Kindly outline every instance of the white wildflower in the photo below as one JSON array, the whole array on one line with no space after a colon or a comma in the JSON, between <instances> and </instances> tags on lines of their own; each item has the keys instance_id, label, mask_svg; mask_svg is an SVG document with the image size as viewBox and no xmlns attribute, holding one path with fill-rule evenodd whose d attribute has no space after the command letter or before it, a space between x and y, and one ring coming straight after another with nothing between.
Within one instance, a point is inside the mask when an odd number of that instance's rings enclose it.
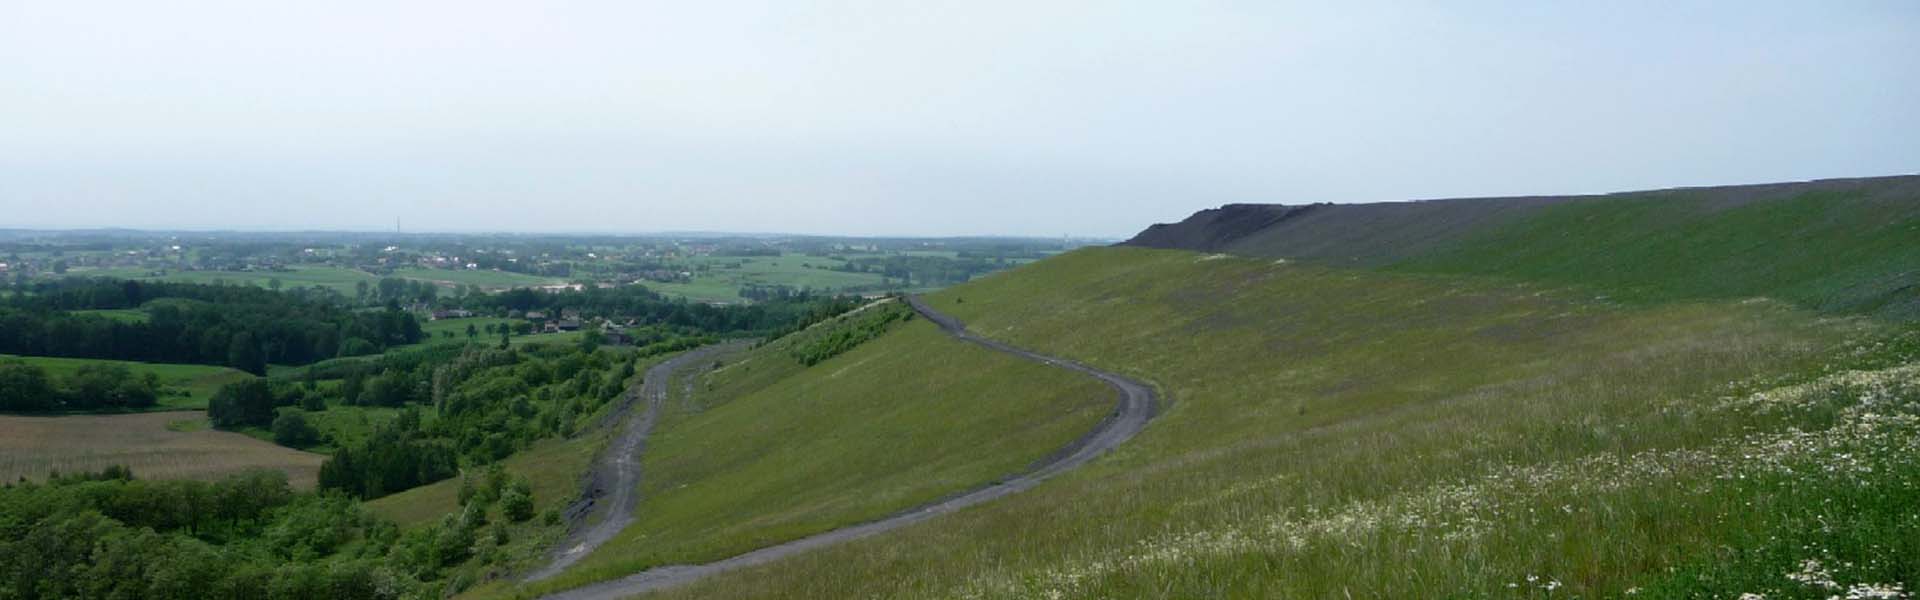
<instances>
[{"instance_id":1,"label":"white wildflower","mask_svg":"<svg viewBox=\"0 0 1920 600\"><path fill-rule=\"evenodd\" d=\"M1908 600L1912 596L1905 592L1902 585L1898 583L1888 584L1854 584L1847 589L1845 597L1848 600Z\"/></svg>"}]
</instances>

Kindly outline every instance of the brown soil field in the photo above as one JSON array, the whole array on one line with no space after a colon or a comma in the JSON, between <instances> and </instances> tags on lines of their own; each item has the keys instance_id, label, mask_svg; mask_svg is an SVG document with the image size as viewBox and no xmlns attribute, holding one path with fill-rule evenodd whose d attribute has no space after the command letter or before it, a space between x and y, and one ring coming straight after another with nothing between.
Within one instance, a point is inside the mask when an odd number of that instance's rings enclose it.
<instances>
[{"instance_id":1,"label":"brown soil field","mask_svg":"<svg viewBox=\"0 0 1920 600\"><path fill-rule=\"evenodd\" d=\"M169 431L169 422L205 419L203 412L158 412L117 415L43 417L0 416L0 481L44 480L52 469L64 473L98 470L114 464L129 466L137 479L215 479L247 469L270 468L286 472L294 488L312 489L324 456L283 447L237 433L205 429L194 431Z\"/></svg>"}]
</instances>

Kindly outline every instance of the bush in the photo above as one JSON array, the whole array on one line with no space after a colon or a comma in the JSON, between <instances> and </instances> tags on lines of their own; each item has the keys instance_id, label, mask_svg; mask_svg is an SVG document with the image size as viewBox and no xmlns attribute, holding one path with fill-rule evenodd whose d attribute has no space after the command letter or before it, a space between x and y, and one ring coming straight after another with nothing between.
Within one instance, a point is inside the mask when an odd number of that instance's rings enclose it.
<instances>
[{"instance_id":1,"label":"bush","mask_svg":"<svg viewBox=\"0 0 1920 600\"><path fill-rule=\"evenodd\" d=\"M53 386L45 370L38 366L15 360L0 360L0 411L32 411L49 410L55 408L55 396Z\"/></svg>"},{"instance_id":2,"label":"bush","mask_svg":"<svg viewBox=\"0 0 1920 600\"><path fill-rule=\"evenodd\" d=\"M349 338L339 346L338 357L348 357L370 355L379 352L379 348L369 341L361 338Z\"/></svg>"},{"instance_id":3,"label":"bush","mask_svg":"<svg viewBox=\"0 0 1920 600\"><path fill-rule=\"evenodd\" d=\"M209 402L208 415L215 428L230 429L248 426L269 426L275 418L273 394L267 381L263 379L254 379L226 385L219 389Z\"/></svg>"},{"instance_id":4,"label":"bush","mask_svg":"<svg viewBox=\"0 0 1920 600\"><path fill-rule=\"evenodd\" d=\"M533 517L534 513L534 504L531 496L517 489L509 489L502 495L500 502L503 514L510 520L514 522L523 522Z\"/></svg>"},{"instance_id":5,"label":"bush","mask_svg":"<svg viewBox=\"0 0 1920 600\"><path fill-rule=\"evenodd\" d=\"M285 411L272 422L272 430L275 442L281 445L290 447L301 448L313 445L319 441L319 433L309 424L301 411Z\"/></svg>"},{"instance_id":6,"label":"bush","mask_svg":"<svg viewBox=\"0 0 1920 600\"><path fill-rule=\"evenodd\" d=\"M324 396L314 391L310 390L302 395L299 405L302 410L309 412L321 412L327 409Z\"/></svg>"}]
</instances>

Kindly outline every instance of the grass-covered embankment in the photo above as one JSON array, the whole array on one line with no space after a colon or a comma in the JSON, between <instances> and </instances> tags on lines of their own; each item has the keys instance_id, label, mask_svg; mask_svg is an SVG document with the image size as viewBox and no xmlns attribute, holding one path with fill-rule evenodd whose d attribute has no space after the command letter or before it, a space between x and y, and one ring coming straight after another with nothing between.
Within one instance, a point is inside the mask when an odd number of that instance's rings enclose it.
<instances>
[{"instance_id":1,"label":"grass-covered embankment","mask_svg":"<svg viewBox=\"0 0 1920 600\"><path fill-rule=\"evenodd\" d=\"M1920 316L1920 200L1910 195L1878 194L1865 190L1810 191L1781 199L1731 205L1705 194L1683 191L1588 199L1542 208L1523 219L1476 231L1457 243L1392 266L1393 270L1476 274L1582 287L1622 301L1647 303L1691 299L1735 299L1764 296L1823 311L1875 314L1910 319Z\"/></svg>"},{"instance_id":2,"label":"grass-covered embankment","mask_svg":"<svg viewBox=\"0 0 1920 600\"><path fill-rule=\"evenodd\" d=\"M1828 317L1774 301L1612 302L1575 289L1500 279L1345 270L1171 251L1102 249L1079 251L942 292L931 298L984 334L1156 382L1169 404L1147 431L1109 457L1024 494L890 534L701 582L663 597L1402 597L1445 591L1466 596L1617 596L1637 587L1669 595L1812 594L1786 589L1780 563L1851 564L1835 585L1882 584L1910 579L1918 566L1894 544L1802 527L1852 509L1865 523L1900 519L1897 502L1913 498L1912 418L1916 399L1914 385L1848 381L1912 381L1913 371L1898 369L1912 345L1860 343L1897 334L1887 323ZM1877 462L1874 476L1838 477L1823 469L1843 454ZM1783 549L1784 531L1822 544ZM1774 388L1825 377L1827 382L1789 391ZM1868 375L1842 375L1842 366L1869 368Z\"/></svg>"},{"instance_id":3,"label":"grass-covered embankment","mask_svg":"<svg viewBox=\"0 0 1920 600\"><path fill-rule=\"evenodd\" d=\"M887 515L961 492L1021 471L1089 431L1112 408L1113 392L1093 379L985 350L947 337L925 320L906 317L906 308L890 302L766 344L742 358L679 381L645 452L641 504L635 524L562 576L518 593L525 595L613 577L654 566L705 562ZM805 367L801 359L869 327L886 327L888 332Z\"/></svg>"}]
</instances>

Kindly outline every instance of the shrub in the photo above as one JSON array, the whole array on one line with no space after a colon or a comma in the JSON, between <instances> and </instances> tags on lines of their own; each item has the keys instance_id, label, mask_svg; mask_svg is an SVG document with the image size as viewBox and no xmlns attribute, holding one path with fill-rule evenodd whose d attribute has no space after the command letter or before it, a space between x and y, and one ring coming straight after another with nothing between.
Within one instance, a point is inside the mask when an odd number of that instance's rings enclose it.
<instances>
[{"instance_id":1,"label":"shrub","mask_svg":"<svg viewBox=\"0 0 1920 600\"><path fill-rule=\"evenodd\" d=\"M275 442L284 446L300 448L310 446L318 442L319 434L306 420L303 413L299 411L286 411L277 417L272 424L272 430Z\"/></svg>"}]
</instances>

